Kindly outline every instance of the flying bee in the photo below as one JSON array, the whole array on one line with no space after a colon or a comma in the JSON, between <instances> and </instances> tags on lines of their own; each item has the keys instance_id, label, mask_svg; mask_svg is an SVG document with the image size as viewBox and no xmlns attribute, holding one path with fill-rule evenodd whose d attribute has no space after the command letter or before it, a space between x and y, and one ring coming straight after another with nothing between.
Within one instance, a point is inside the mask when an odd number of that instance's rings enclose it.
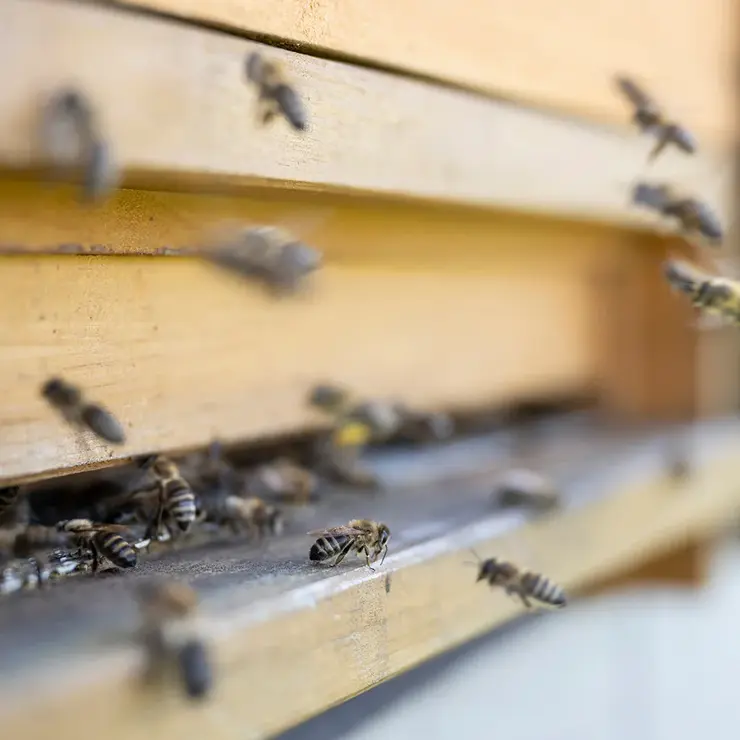
<instances>
[{"instance_id":1,"label":"flying bee","mask_svg":"<svg viewBox=\"0 0 740 740\"><path fill-rule=\"evenodd\" d=\"M217 238L216 245L211 249L202 249L199 254L219 266L241 275L258 279L278 294L293 293L307 276L321 267L323 257L320 251L297 239L289 233L275 226L264 226L238 229L223 237Z\"/></svg>"},{"instance_id":2,"label":"flying bee","mask_svg":"<svg viewBox=\"0 0 740 740\"><path fill-rule=\"evenodd\" d=\"M257 497L244 498L232 495L222 497L211 497L204 505L207 519L229 527L236 536L246 531L250 536L262 539L266 534L277 535L282 534L284 522L282 515L278 508Z\"/></svg>"},{"instance_id":3,"label":"flying bee","mask_svg":"<svg viewBox=\"0 0 740 740\"><path fill-rule=\"evenodd\" d=\"M476 581L486 580L492 586L503 587L507 595L518 597L527 609L533 608L532 600L545 607L562 608L567 605L567 598L563 589L542 575L518 567L512 563L495 558L491 558L483 560L479 558L479 571Z\"/></svg>"},{"instance_id":4,"label":"flying bee","mask_svg":"<svg viewBox=\"0 0 740 740\"><path fill-rule=\"evenodd\" d=\"M717 245L721 243L724 233L720 220L705 202L681 194L671 186L663 184L638 183L632 190L632 202L636 205L642 205L657 212L665 217L674 219L678 222L681 229L686 235L699 235L705 238L709 243Z\"/></svg>"},{"instance_id":5,"label":"flying bee","mask_svg":"<svg viewBox=\"0 0 740 740\"><path fill-rule=\"evenodd\" d=\"M517 507L525 507L540 511L549 511L560 507L560 493L548 479L530 470L522 469L515 469L507 472L502 478L494 490L494 498L498 506L502 508Z\"/></svg>"},{"instance_id":6,"label":"flying bee","mask_svg":"<svg viewBox=\"0 0 740 740\"><path fill-rule=\"evenodd\" d=\"M131 542L120 535L125 534L131 537L129 528L119 525L95 523L86 519L72 519L59 522L56 528L61 532L69 533L78 546L88 549L92 556L92 571L96 572L99 567L101 558L105 558L120 569L133 568L137 563L137 553Z\"/></svg>"},{"instance_id":7,"label":"flying bee","mask_svg":"<svg viewBox=\"0 0 740 740\"><path fill-rule=\"evenodd\" d=\"M305 109L300 97L289 80L283 63L274 59L267 59L257 52L252 52L247 58L245 68L246 76L249 81L258 87L259 91L258 103L261 110L263 124L269 124L277 114L282 114L295 130L304 131L307 127L307 118Z\"/></svg>"},{"instance_id":8,"label":"flying bee","mask_svg":"<svg viewBox=\"0 0 740 740\"><path fill-rule=\"evenodd\" d=\"M139 595L142 616L141 639L147 653L147 675L150 679L164 676L168 668L172 667L176 669L187 696L192 699L202 699L210 693L213 683L213 673L209 651L203 639L197 619L197 596L193 589L181 582L154 582L145 584L140 588Z\"/></svg>"},{"instance_id":9,"label":"flying bee","mask_svg":"<svg viewBox=\"0 0 740 740\"><path fill-rule=\"evenodd\" d=\"M123 428L117 419L106 409L100 405L86 401L80 388L57 377L53 377L42 386L41 394L51 405L59 411L68 424L77 428L87 428L106 441L115 444L123 444L125 440L125 434Z\"/></svg>"},{"instance_id":10,"label":"flying bee","mask_svg":"<svg viewBox=\"0 0 740 740\"><path fill-rule=\"evenodd\" d=\"M390 531L387 525L370 520L351 520L348 524L331 528L309 532L311 536L319 535L311 547L309 557L311 561L322 562L335 558L330 567L336 566L354 549L358 557L365 556L366 564L371 570L375 570L371 565L383 552L382 565L386 557L390 535Z\"/></svg>"},{"instance_id":11,"label":"flying bee","mask_svg":"<svg viewBox=\"0 0 740 740\"><path fill-rule=\"evenodd\" d=\"M285 501L303 503L316 499L319 483L318 477L312 472L294 463L286 458L279 458L272 462L257 468L247 481L246 488L250 493L256 496L273 496Z\"/></svg>"},{"instance_id":12,"label":"flying bee","mask_svg":"<svg viewBox=\"0 0 740 740\"><path fill-rule=\"evenodd\" d=\"M196 519L196 504L195 495L191 487L181 474L177 465L168 456L156 455L143 461L142 467L151 470L155 479L155 486L132 493L132 498L144 503L153 499L156 501L156 513L145 534L145 539L159 536L164 518L168 524L175 524L181 532L187 532Z\"/></svg>"},{"instance_id":13,"label":"flying bee","mask_svg":"<svg viewBox=\"0 0 740 740\"><path fill-rule=\"evenodd\" d=\"M59 91L48 100L41 113L39 134L42 153L55 175L82 170L83 199L88 202L100 200L118 186L119 172L111 156L109 148L101 136L94 111L86 97L77 90L68 89Z\"/></svg>"},{"instance_id":14,"label":"flying bee","mask_svg":"<svg viewBox=\"0 0 740 740\"><path fill-rule=\"evenodd\" d=\"M689 296L694 307L702 313L709 316L717 316L727 323L740 326L740 281L722 277L715 277L703 272L690 263L675 259L668 259L663 266L663 272L666 279L673 288Z\"/></svg>"},{"instance_id":15,"label":"flying bee","mask_svg":"<svg viewBox=\"0 0 740 740\"><path fill-rule=\"evenodd\" d=\"M623 76L618 76L616 80L618 88L632 106L634 111L632 120L641 132L654 135L657 141L647 160L654 161L663 150L670 144L687 154L693 154L698 150L698 145L694 136L684 127L677 122L669 120L654 100L636 83L630 78Z\"/></svg>"}]
</instances>

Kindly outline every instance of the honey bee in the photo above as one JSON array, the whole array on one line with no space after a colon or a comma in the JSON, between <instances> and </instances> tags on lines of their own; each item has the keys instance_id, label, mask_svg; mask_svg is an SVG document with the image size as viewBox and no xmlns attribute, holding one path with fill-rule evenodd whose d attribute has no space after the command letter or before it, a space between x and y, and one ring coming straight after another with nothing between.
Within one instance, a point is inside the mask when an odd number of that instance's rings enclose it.
<instances>
[{"instance_id":1,"label":"honey bee","mask_svg":"<svg viewBox=\"0 0 740 740\"><path fill-rule=\"evenodd\" d=\"M560 496L559 492L548 479L530 470L522 469L509 470L498 484L494 492L494 497L498 506L503 508L514 507L525 507L541 511L548 511L558 508L560 504Z\"/></svg>"},{"instance_id":2,"label":"honey bee","mask_svg":"<svg viewBox=\"0 0 740 740\"><path fill-rule=\"evenodd\" d=\"M489 585L503 587L507 595L518 597L527 609L533 608L533 601L545 607L562 608L567 605L567 598L563 589L542 575L518 568L513 563L493 558L483 560L479 558L479 571L476 581L487 580Z\"/></svg>"},{"instance_id":3,"label":"honey bee","mask_svg":"<svg viewBox=\"0 0 740 740\"><path fill-rule=\"evenodd\" d=\"M175 524L182 533L187 532L196 519L196 503L194 491L180 473L178 466L167 456L156 455L143 461L142 466L152 471L156 481L153 487L140 490L132 494L133 499L143 503L154 499L156 503L156 513L145 534L145 538L157 537L160 533L164 518L172 535L170 524Z\"/></svg>"},{"instance_id":4,"label":"honey bee","mask_svg":"<svg viewBox=\"0 0 740 740\"><path fill-rule=\"evenodd\" d=\"M59 522L57 526L58 531L70 534L78 546L88 549L92 556L92 571L96 572L99 567L101 558L105 558L120 569L133 568L137 563L137 552L130 542L121 535L126 534L130 536L130 530L126 527L118 525L95 523L86 519L73 519Z\"/></svg>"},{"instance_id":5,"label":"honey bee","mask_svg":"<svg viewBox=\"0 0 740 740\"><path fill-rule=\"evenodd\" d=\"M624 76L618 76L616 80L619 89L634 109L633 122L641 132L652 134L657 138L657 143L649 155L649 161L654 161L658 156L669 144L673 144L676 148L688 154L693 154L698 150L698 145L693 135L684 127L677 122L669 120L654 100L631 79Z\"/></svg>"},{"instance_id":6,"label":"honey bee","mask_svg":"<svg viewBox=\"0 0 740 740\"><path fill-rule=\"evenodd\" d=\"M634 204L644 206L659 213L668 218L676 219L683 233L687 235L699 235L705 238L709 243L717 245L721 243L724 234L721 223L716 215L707 204L699 200L681 194L672 187L665 184L652 185L647 183L638 183L632 190L632 200Z\"/></svg>"},{"instance_id":7,"label":"honey bee","mask_svg":"<svg viewBox=\"0 0 740 740\"><path fill-rule=\"evenodd\" d=\"M312 472L294 463L286 458L278 458L277 460L257 468L247 481L246 488L250 493L256 496L272 496L287 501L302 503L315 499L319 485L318 477Z\"/></svg>"},{"instance_id":8,"label":"honey bee","mask_svg":"<svg viewBox=\"0 0 740 740\"><path fill-rule=\"evenodd\" d=\"M53 377L42 386L41 394L50 404L60 412L63 417L71 426L79 428L87 428L104 440L113 444L123 444L125 440L125 434L123 428L117 419L106 409L98 404L90 403L86 401L80 388L57 377Z\"/></svg>"},{"instance_id":9,"label":"honey bee","mask_svg":"<svg viewBox=\"0 0 740 740\"><path fill-rule=\"evenodd\" d=\"M278 508L257 497L244 498L232 495L228 495L224 497L212 497L204 503L206 518L219 524L228 526L236 536L246 532L252 537L262 539L266 534L279 535L283 532L283 517Z\"/></svg>"},{"instance_id":10,"label":"honey bee","mask_svg":"<svg viewBox=\"0 0 740 740\"><path fill-rule=\"evenodd\" d=\"M227 236L218 239L215 248L201 250L200 254L219 266L241 275L258 279L262 281L275 292L279 294L295 292L306 276L320 268L323 257L320 251L297 239L287 232L275 226L260 226L239 229Z\"/></svg>"},{"instance_id":11,"label":"honey bee","mask_svg":"<svg viewBox=\"0 0 740 740\"><path fill-rule=\"evenodd\" d=\"M671 287L689 296L694 307L705 315L718 317L728 324L740 325L740 281L732 280L728 278L712 276L700 270L690 263L681 260L669 259L663 264L663 273Z\"/></svg>"},{"instance_id":12,"label":"honey bee","mask_svg":"<svg viewBox=\"0 0 740 740\"><path fill-rule=\"evenodd\" d=\"M96 117L91 105L81 92L69 89L58 92L48 100L42 111L40 123L40 141L43 154L55 174L83 169L83 196L86 201L96 201L101 199L117 186L120 174L113 161L108 147L100 135Z\"/></svg>"},{"instance_id":13,"label":"honey bee","mask_svg":"<svg viewBox=\"0 0 740 740\"><path fill-rule=\"evenodd\" d=\"M386 557L390 535L390 531L387 525L370 520L351 520L348 524L331 528L309 532L311 536L319 535L311 547L309 557L311 561L322 562L335 558L330 567L335 567L354 549L359 558L364 555L367 565L371 570L375 570L371 565L383 552L382 565Z\"/></svg>"},{"instance_id":14,"label":"honey bee","mask_svg":"<svg viewBox=\"0 0 740 740\"><path fill-rule=\"evenodd\" d=\"M295 130L304 131L307 127L307 119L306 112L300 97L289 80L283 64L275 59L266 59L257 52L253 52L247 57L245 69L247 79L259 88L258 102L261 110L263 124L269 124L277 114L282 114Z\"/></svg>"},{"instance_id":15,"label":"honey bee","mask_svg":"<svg viewBox=\"0 0 740 740\"><path fill-rule=\"evenodd\" d=\"M210 655L201 633L197 618L198 599L194 590L185 584L177 582L149 582L140 587L139 596L142 615L141 639L147 653L148 664L147 676L151 679L164 676L169 666L176 669L186 694L191 699L203 699L212 691L213 675Z\"/></svg>"}]
</instances>

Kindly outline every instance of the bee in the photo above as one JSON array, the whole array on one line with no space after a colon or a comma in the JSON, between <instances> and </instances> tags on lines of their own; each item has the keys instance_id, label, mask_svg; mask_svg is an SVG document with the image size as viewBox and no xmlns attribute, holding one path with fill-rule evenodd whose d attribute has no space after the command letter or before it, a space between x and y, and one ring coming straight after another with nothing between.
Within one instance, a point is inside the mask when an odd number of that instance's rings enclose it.
<instances>
[{"instance_id":1,"label":"bee","mask_svg":"<svg viewBox=\"0 0 740 740\"><path fill-rule=\"evenodd\" d=\"M204 249L200 253L215 264L238 274L258 279L278 294L295 292L306 276L320 268L323 257L320 251L297 239L289 233L275 226L264 226L240 229L228 236L219 240L213 249Z\"/></svg>"},{"instance_id":2,"label":"bee","mask_svg":"<svg viewBox=\"0 0 740 740\"><path fill-rule=\"evenodd\" d=\"M533 608L533 601L545 607L562 608L567 605L567 598L563 589L542 575L518 568L513 563L493 558L483 560L479 558L479 571L476 581L487 580L489 585L503 587L507 594L519 598L527 609Z\"/></svg>"},{"instance_id":3,"label":"bee","mask_svg":"<svg viewBox=\"0 0 740 740\"><path fill-rule=\"evenodd\" d=\"M515 469L509 471L498 484L494 492L494 497L498 506L503 508L514 507L525 507L541 511L548 511L558 508L560 504L560 496L559 492L548 479L532 471L524 469Z\"/></svg>"},{"instance_id":4,"label":"bee","mask_svg":"<svg viewBox=\"0 0 740 740\"><path fill-rule=\"evenodd\" d=\"M53 407L57 409L71 426L79 428L87 428L104 440L114 444L123 444L125 440L125 434L123 428L117 419L106 409L100 405L86 401L80 388L57 377L52 377L42 386L41 394Z\"/></svg>"},{"instance_id":5,"label":"bee","mask_svg":"<svg viewBox=\"0 0 740 740\"><path fill-rule=\"evenodd\" d=\"M740 281L732 280L728 278L712 276L700 270L690 263L681 260L669 259L663 264L663 272L666 279L673 288L689 296L694 307L702 313L709 316L717 316L727 323L740 326Z\"/></svg>"},{"instance_id":6,"label":"bee","mask_svg":"<svg viewBox=\"0 0 740 740\"><path fill-rule=\"evenodd\" d=\"M266 534L277 535L282 533L284 524L282 515L278 508L257 497L244 498L232 495L219 498L213 497L205 503L205 510L206 518L219 524L227 525L235 535L242 534L246 531L250 536L262 539Z\"/></svg>"},{"instance_id":7,"label":"bee","mask_svg":"<svg viewBox=\"0 0 740 740\"><path fill-rule=\"evenodd\" d=\"M709 243L718 244L722 241L724 234L720 220L707 204L697 199L682 195L670 186L663 184L652 185L647 183L638 183L632 190L632 202L636 205L642 205L661 214L662 216L675 219L684 233L688 235L696 234L705 238Z\"/></svg>"},{"instance_id":8,"label":"bee","mask_svg":"<svg viewBox=\"0 0 740 740\"><path fill-rule=\"evenodd\" d=\"M335 558L330 567L334 567L341 563L348 553L354 549L357 555L365 557L366 564L371 570L375 570L371 565L383 552L382 565L386 557L390 535L390 531L387 525L370 520L351 520L348 524L331 528L309 532L310 536L319 535L311 547L309 557L311 561L322 562Z\"/></svg>"},{"instance_id":9,"label":"bee","mask_svg":"<svg viewBox=\"0 0 740 740\"><path fill-rule=\"evenodd\" d=\"M137 552L130 542L121 535L130 533L129 528L119 525L95 523L87 519L72 519L59 522L57 526L58 531L70 534L78 546L88 549L92 556L92 571L96 572L99 567L101 558L105 558L120 569L133 568L137 563Z\"/></svg>"},{"instance_id":10,"label":"bee","mask_svg":"<svg viewBox=\"0 0 740 740\"><path fill-rule=\"evenodd\" d=\"M306 112L300 97L289 80L283 64L275 59L267 60L259 52L253 52L247 58L245 68L247 80L257 86L259 90L258 102L262 111L262 122L267 125L278 114L282 114L295 130L304 131L307 127L307 119Z\"/></svg>"},{"instance_id":11,"label":"bee","mask_svg":"<svg viewBox=\"0 0 740 740\"><path fill-rule=\"evenodd\" d=\"M312 472L294 463L286 458L278 458L277 460L257 468L247 481L246 490L257 496L273 496L283 500L301 503L316 499L319 483L318 477Z\"/></svg>"},{"instance_id":12,"label":"bee","mask_svg":"<svg viewBox=\"0 0 740 740\"><path fill-rule=\"evenodd\" d=\"M211 656L202 636L197 620L198 599L194 590L184 583L174 582L151 582L143 585L138 592L142 616L141 639L147 653L149 678L162 677L168 667L176 668L186 694L191 699L203 699L212 691L213 677Z\"/></svg>"},{"instance_id":13,"label":"bee","mask_svg":"<svg viewBox=\"0 0 740 740\"><path fill-rule=\"evenodd\" d=\"M654 161L663 150L670 144L687 154L693 154L698 150L698 145L694 136L684 127L677 122L668 120L664 113L650 96L630 78L623 76L618 76L616 80L619 89L634 109L633 122L641 132L655 135L657 139L656 145L649 155L648 161Z\"/></svg>"},{"instance_id":14,"label":"bee","mask_svg":"<svg viewBox=\"0 0 740 740\"><path fill-rule=\"evenodd\" d=\"M40 141L43 154L56 175L81 168L83 172L83 199L88 202L100 200L116 187L119 179L119 172L110 154L109 148L100 135L95 113L85 96L77 90L67 89L54 94L47 102L42 111L40 123Z\"/></svg>"},{"instance_id":15,"label":"bee","mask_svg":"<svg viewBox=\"0 0 740 740\"><path fill-rule=\"evenodd\" d=\"M165 517L168 525L174 523L181 532L187 532L196 519L197 509L195 495L191 487L182 476L176 464L166 456L156 455L146 459L140 464L144 467L151 470L155 478L155 485L151 488L143 489L131 495L133 499L144 503L152 499L156 499L156 513L145 534L145 538L158 537Z\"/></svg>"}]
</instances>

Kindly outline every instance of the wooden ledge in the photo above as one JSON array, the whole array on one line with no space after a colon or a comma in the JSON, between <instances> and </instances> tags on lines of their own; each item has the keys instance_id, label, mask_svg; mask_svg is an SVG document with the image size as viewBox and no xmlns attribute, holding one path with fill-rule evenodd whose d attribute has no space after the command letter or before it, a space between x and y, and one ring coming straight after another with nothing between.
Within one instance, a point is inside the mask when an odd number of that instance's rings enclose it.
<instances>
[{"instance_id":1,"label":"wooden ledge","mask_svg":"<svg viewBox=\"0 0 740 740\"><path fill-rule=\"evenodd\" d=\"M505 445L481 445L490 473L440 484L392 491L386 496L361 499L341 493L312 512L297 511L288 534L259 554L237 547L202 553L181 553L150 561L128 577L68 583L41 594L9 598L0 611L0 645L5 667L0 695L0 719L8 737L35 739L51 736L66 740L79 736L79 717L106 730L110 740L122 740L148 733L164 740L259 738L275 734L442 651L466 641L521 614L520 606L500 593L474 582L474 569L463 566L473 545L480 554L508 557L543 572L573 593L690 540L708 537L740 507L738 488L740 424L731 420L693 427L697 473L684 484L673 483L660 468L665 441L659 433L634 435L597 434L592 428L552 429L552 438L529 463L551 471L567 485L569 506L564 512L525 525L521 514L490 514L491 468L509 461ZM141 657L134 648L106 646L107 634L134 626L135 612L128 594L139 578L155 572L187 578L203 592L206 624L215 645L219 684L213 700L199 707L187 706L178 695L142 694L136 679ZM335 523L360 513L385 520L393 529L393 548L383 568L372 574L354 561L333 572L311 567L306 560L307 538L299 534L313 525Z\"/></svg>"},{"instance_id":2,"label":"wooden ledge","mask_svg":"<svg viewBox=\"0 0 740 740\"><path fill-rule=\"evenodd\" d=\"M13 169L33 168L39 159L33 140L34 119L45 96L63 85L75 84L91 98L114 153L125 171L125 185L208 188L266 184L403 196L643 225L655 222L627 206L628 190L644 170L651 143L635 134L594 127L398 76L267 47L246 40L145 15L65 0L6 0L0 6L0 64L16 71L0 89L0 165ZM307 101L311 129L301 137L279 120L268 130L256 127L254 91L246 86L243 73L245 54L258 48L286 61ZM730 173L723 163L723 153L709 149L706 156L694 159L668 153L649 174L685 186L724 210Z\"/></svg>"}]
</instances>

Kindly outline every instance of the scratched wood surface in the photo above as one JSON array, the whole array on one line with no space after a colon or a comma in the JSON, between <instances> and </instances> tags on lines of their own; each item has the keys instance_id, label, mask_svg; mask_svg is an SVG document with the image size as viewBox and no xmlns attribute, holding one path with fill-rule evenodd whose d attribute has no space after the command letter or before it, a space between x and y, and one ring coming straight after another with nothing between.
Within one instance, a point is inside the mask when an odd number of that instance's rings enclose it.
<instances>
[{"instance_id":1,"label":"scratched wood surface","mask_svg":"<svg viewBox=\"0 0 740 740\"><path fill-rule=\"evenodd\" d=\"M740 439L737 421L693 426L696 474L682 485L670 481L661 468L665 439L659 431L606 436L593 428L553 424L540 449L525 460L554 475L565 487L568 506L563 512L527 525L519 513L495 514L489 508L492 481L502 465L513 464L505 441L479 440L476 454L461 468L459 451L451 455L462 478L404 490L399 465L378 460L378 469L401 485L384 496L363 501L363 511L389 522L393 532L391 555L374 574L350 560L335 573L313 568L305 560L306 528L322 511L297 514L287 535L259 553L240 547L152 560L128 577L76 582L43 594L29 594L0 603L0 642L8 670L1 675L0 716L8 736L36 740L52 733L61 740L77 737L82 714L95 726L105 727L111 740L149 733L167 739L268 737L426 659L522 614L518 604L474 581L474 570L465 566L471 545L483 556L503 556L544 572L574 593L695 539L708 537L737 513L740 500L735 482L740 470L735 450ZM136 611L129 592L141 579L156 573L188 579L203 595L205 629L212 642L219 683L211 701L187 707L176 692L142 692L138 682L141 659L135 647L113 643L135 627ZM441 469L442 451L427 452L411 467ZM330 502L331 518L345 516L357 503L344 493L342 503Z\"/></svg>"},{"instance_id":2,"label":"scratched wood surface","mask_svg":"<svg viewBox=\"0 0 740 740\"><path fill-rule=\"evenodd\" d=\"M0 66L16 71L0 84L0 167L23 169L40 165L36 129L40 107L46 96L61 86L75 85L90 98L114 156L124 170L124 184L171 189L236 187L265 182L283 186L352 190L569 215L645 225L655 223L627 206L627 191L643 170L651 143L629 131L597 128L477 96L373 70L276 49L266 51L285 61L305 99L310 119L309 130L300 136L280 120L267 129L256 126L255 93L244 81L244 59L257 45L252 41L167 20L68 0L7 0L0 5ZM704 155L693 159L669 152L649 174L682 184L724 210L729 177L723 152L709 141ZM692 105L691 112L702 113L707 106ZM605 78L605 98L614 96Z\"/></svg>"},{"instance_id":3,"label":"scratched wood surface","mask_svg":"<svg viewBox=\"0 0 740 740\"><path fill-rule=\"evenodd\" d=\"M732 131L737 33L737 5L731 0L685 0L679 4L666 0L572 0L554 5L548 0L527 0L514 4L472 0L454 5L444 0L349 0L339 3L328 0L220 0L121 0L118 4L150 9L252 35L268 35L299 49L361 60L445 80L476 89L595 118L621 122L624 110L608 85L614 72L626 71L645 79L669 108L712 138L730 138Z\"/></svg>"}]
</instances>

